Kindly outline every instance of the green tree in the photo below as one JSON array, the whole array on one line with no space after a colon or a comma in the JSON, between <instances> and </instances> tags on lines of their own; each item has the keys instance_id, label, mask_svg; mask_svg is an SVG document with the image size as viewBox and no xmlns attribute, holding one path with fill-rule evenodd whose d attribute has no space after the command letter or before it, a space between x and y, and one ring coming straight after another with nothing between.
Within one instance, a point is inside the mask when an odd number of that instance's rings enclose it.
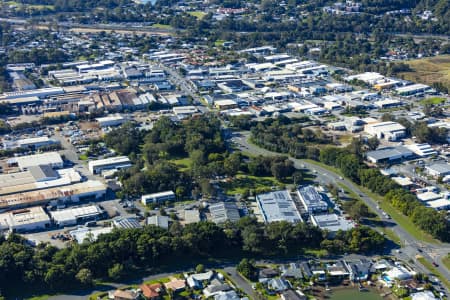
<instances>
[{"instance_id":1,"label":"green tree","mask_svg":"<svg viewBox=\"0 0 450 300\"><path fill-rule=\"evenodd\" d=\"M254 263L246 258L243 258L239 263L236 268L238 272L248 279L252 281L256 281L258 277L258 271Z\"/></svg>"},{"instance_id":2,"label":"green tree","mask_svg":"<svg viewBox=\"0 0 450 300\"><path fill-rule=\"evenodd\" d=\"M89 269L85 268L83 268L79 270L75 277L82 285L89 286L93 284L93 278L92 273Z\"/></svg>"}]
</instances>

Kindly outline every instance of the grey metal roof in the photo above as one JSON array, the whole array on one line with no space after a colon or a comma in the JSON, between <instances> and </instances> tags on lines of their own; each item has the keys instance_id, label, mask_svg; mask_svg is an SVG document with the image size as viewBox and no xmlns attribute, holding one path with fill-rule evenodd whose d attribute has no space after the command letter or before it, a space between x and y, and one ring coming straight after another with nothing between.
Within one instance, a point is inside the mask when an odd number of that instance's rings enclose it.
<instances>
[{"instance_id":1,"label":"grey metal roof","mask_svg":"<svg viewBox=\"0 0 450 300\"><path fill-rule=\"evenodd\" d=\"M433 171L441 174L445 174L450 173L450 165L446 163L436 163L434 164L426 167L426 168Z\"/></svg>"},{"instance_id":2,"label":"grey metal roof","mask_svg":"<svg viewBox=\"0 0 450 300\"><path fill-rule=\"evenodd\" d=\"M291 197L287 191L276 191L257 195L258 205L264 218L265 222L284 221L287 221L292 223L301 222L302 219Z\"/></svg>"},{"instance_id":3,"label":"grey metal roof","mask_svg":"<svg viewBox=\"0 0 450 300\"><path fill-rule=\"evenodd\" d=\"M400 156L404 157L409 156L412 154L411 150L407 149L408 148L401 146L397 146L399 147L389 147L376 150L367 152L365 156L370 157L376 160L381 160L388 159L392 157Z\"/></svg>"},{"instance_id":4,"label":"grey metal roof","mask_svg":"<svg viewBox=\"0 0 450 300\"><path fill-rule=\"evenodd\" d=\"M210 205L209 208L213 222L218 223L223 223L227 221L228 220L232 222L238 221L240 218L239 211L235 203L231 202L220 202Z\"/></svg>"},{"instance_id":5,"label":"grey metal roof","mask_svg":"<svg viewBox=\"0 0 450 300\"><path fill-rule=\"evenodd\" d=\"M50 165L40 165L36 166L30 166L28 169L36 181L40 181L49 178L57 178L59 177L58 173L54 170L52 169Z\"/></svg>"}]
</instances>

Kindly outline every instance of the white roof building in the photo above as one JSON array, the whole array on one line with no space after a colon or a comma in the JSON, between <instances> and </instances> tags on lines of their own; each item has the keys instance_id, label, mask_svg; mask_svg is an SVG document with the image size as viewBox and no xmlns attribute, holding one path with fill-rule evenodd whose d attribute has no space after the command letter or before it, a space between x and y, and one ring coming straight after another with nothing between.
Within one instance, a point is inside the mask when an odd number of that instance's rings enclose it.
<instances>
[{"instance_id":1,"label":"white roof building","mask_svg":"<svg viewBox=\"0 0 450 300\"><path fill-rule=\"evenodd\" d=\"M434 292L428 291L430 290L427 290L423 291L410 294L411 300L436 300L439 299L435 297L433 293Z\"/></svg>"},{"instance_id":2,"label":"white roof building","mask_svg":"<svg viewBox=\"0 0 450 300\"><path fill-rule=\"evenodd\" d=\"M129 158L125 156L119 156L115 157L112 157L93 161L89 161L88 166L89 170L92 174L96 174L100 173L104 170L118 169L122 169L131 167L131 162Z\"/></svg>"},{"instance_id":3,"label":"white roof building","mask_svg":"<svg viewBox=\"0 0 450 300\"><path fill-rule=\"evenodd\" d=\"M65 226L74 225L83 220L96 219L104 212L96 205L88 205L90 206L77 207L60 210L50 212L51 217L58 226Z\"/></svg>"},{"instance_id":4,"label":"white roof building","mask_svg":"<svg viewBox=\"0 0 450 300\"><path fill-rule=\"evenodd\" d=\"M345 231L352 229L355 225L354 222L345 219L335 214L326 214L324 215L311 215L311 222L316 226L331 233L334 233L340 230Z\"/></svg>"},{"instance_id":5,"label":"white roof building","mask_svg":"<svg viewBox=\"0 0 450 300\"><path fill-rule=\"evenodd\" d=\"M169 217L165 216L159 216L155 215L147 218L147 225L154 225L161 228L168 229L169 225Z\"/></svg>"},{"instance_id":6,"label":"white roof building","mask_svg":"<svg viewBox=\"0 0 450 300\"><path fill-rule=\"evenodd\" d=\"M6 213L0 214L0 229L5 230L9 229L15 231L22 231L20 232L42 229L48 228L50 225L50 219L42 207L38 206L12 211Z\"/></svg>"},{"instance_id":7,"label":"white roof building","mask_svg":"<svg viewBox=\"0 0 450 300\"><path fill-rule=\"evenodd\" d=\"M28 168L32 166L45 165L49 165L53 168L63 168L63 162L62 158L60 154L56 152L46 152L48 153L37 154L17 157L10 159L7 163L12 164L16 163L21 171L27 170Z\"/></svg>"},{"instance_id":8,"label":"white roof building","mask_svg":"<svg viewBox=\"0 0 450 300\"><path fill-rule=\"evenodd\" d=\"M368 124L364 126L364 131L367 133L380 139L384 139L390 141L396 141L401 138L403 138L406 134L404 126L396 122L392 122L388 121L389 122L380 122L376 123Z\"/></svg>"},{"instance_id":9,"label":"white roof building","mask_svg":"<svg viewBox=\"0 0 450 300\"><path fill-rule=\"evenodd\" d=\"M263 194L260 194L256 196L257 203L260 210L263 218L266 223L274 222L279 221L285 221L293 223L301 222L303 221L299 212L297 208L288 191L276 191Z\"/></svg>"},{"instance_id":10,"label":"white roof building","mask_svg":"<svg viewBox=\"0 0 450 300\"><path fill-rule=\"evenodd\" d=\"M428 143L424 143L420 144L418 143L413 144L404 146L406 147L412 151L412 152L421 157L424 157L438 154L438 152L431 147Z\"/></svg>"},{"instance_id":11,"label":"white roof building","mask_svg":"<svg viewBox=\"0 0 450 300\"><path fill-rule=\"evenodd\" d=\"M96 118L96 120L99 124L101 127L118 126L126 122L127 120L128 119L119 114L114 114L116 115L111 115L109 116Z\"/></svg>"}]
</instances>

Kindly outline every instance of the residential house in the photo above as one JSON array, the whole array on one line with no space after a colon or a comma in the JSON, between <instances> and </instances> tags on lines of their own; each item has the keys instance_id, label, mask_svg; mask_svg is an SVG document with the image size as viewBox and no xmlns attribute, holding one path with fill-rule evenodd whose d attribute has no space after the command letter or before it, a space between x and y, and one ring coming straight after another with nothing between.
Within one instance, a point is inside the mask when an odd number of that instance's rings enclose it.
<instances>
[{"instance_id":1,"label":"residential house","mask_svg":"<svg viewBox=\"0 0 450 300\"><path fill-rule=\"evenodd\" d=\"M186 284L185 280L172 277L170 281L166 283L164 283L166 290L171 290L175 292L181 291L185 289L186 288Z\"/></svg>"},{"instance_id":2,"label":"residential house","mask_svg":"<svg viewBox=\"0 0 450 300\"><path fill-rule=\"evenodd\" d=\"M223 291L219 292L215 295L214 296L214 300L240 300L241 298L237 295L236 291L232 290L228 290L230 291Z\"/></svg>"},{"instance_id":3,"label":"residential house","mask_svg":"<svg viewBox=\"0 0 450 300\"><path fill-rule=\"evenodd\" d=\"M158 299L162 290L162 285L159 283L156 283L152 284L142 284L140 287L142 293L147 300L153 300Z\"/></svg>"},{"instance_id":4,"label":"residential house","mask_svg":"<svg viewBox=\"0 0 450 300\"><path fill-rule=\"evenodd\" d=\"M284 300L304 300L308 299L307 296L300 291L299 290L295 291L291 290L287 290L281 293L281 299Z\"/></svg>"},{"instance_id":5,"label":"residential house","mask_svg":"<svg viewBox=\"0 0 450 300\"><path fill-rule=\"evenodd\" d=\"M274 278L268 281L268 288L273 291L278 292L282 292L287 290L290 288L290 284L285 279L281 278Z\"/></svg>"},{"instance_id":6,"label":"residential house","mask_svg":"<svg viewBox=\"0 0 450 300\"><path fill-rule=\"evenodd\" d=\"M344 261L350 274L349 275L350 280L355 281L363 281L367 280L370 274L370 271L372 263L369 261L365 259L360 259L362 260L354 261Z\"/></svg>"},{"instance_id":7,"label":"residential house","mask_svg":"<svg viewBox=\"0 0 450 300\"><path fill-rule=\"evenodd\" d=\"M348 278L349 274L350 274L344 262L342 261L335 261L337 262L327 264L326 266L327 272L331 278L339 278L341 279Z\"/></svg>"},{"instance_id":8,"label":"residential house","mask_svg":"<svg viewBox=\"0 0 450 300\"><path fill-rule=\"evenodd\" d=\"M195 289L199 289L203 288L203 284L201 284L205 281L209 281L213 278L214 274L214 272L212 271L208 271L208 272L193 274L189 276L188 275L186 280L188 285L188 286Z\"/></svg>"},{"instance_id":9,"label":"residential house","mask_svg":"<svg viewBox=\"0 0 450 300\"><path fill-rule=\"evenodd\" d=\"M211 284L206 287L203 291L203 293L207 299L208 298L214 296L219 293L222 292L231 290L231 287L227 284L217 279L215 279L211 281Z\"/></svg>"},{"instance_id":10,"label":"residential house","mask_svg":"<svg viewBox=\"0 0 450 300\"><path fill-rule=\"evenodd\" d=\"M301 268L298 264L294 263L290 263L288 266L284 266L284 264L281 268L281 276L285 278L289 278L302 279L303 277L302 269Z\"/></svg>"},{"instance_id":11,"label":"residential house","mask_svg":"<svg viewBox=\"0 0 450 300\"><path fill-rule=\"evenodd\" d=\"M135 300L139 298L139 293L133 290L123 290L117 289L119 290L115 290L109 298L111 299L118 300Z\"/></svg>"}]
</instances>

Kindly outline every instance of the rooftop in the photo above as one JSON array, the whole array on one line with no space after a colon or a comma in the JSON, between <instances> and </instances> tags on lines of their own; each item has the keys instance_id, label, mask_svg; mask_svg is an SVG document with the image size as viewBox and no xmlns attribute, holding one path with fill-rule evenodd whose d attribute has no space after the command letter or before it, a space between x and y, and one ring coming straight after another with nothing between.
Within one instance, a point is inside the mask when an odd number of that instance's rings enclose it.
<instances>
[{"instance_id":1,"label":"rooftop","mask_svg":"<svg viewBox=\"0 0 450 300\"><path fill-rule=\"evenodd\" d=\"M229 202L218 202L220 203L210 204L209 208L213 222L218 223L222 223L228 221L234 222L239 220L240 218L239 212L237 207L235 203Z\"/></svg>"},{"instance_id":2,"label":"rooftop","mask_svg":"<svg viewBox=\"0 0 450 300\"><path fill-rule=\"evenodd\" d=\"M260 209L264 219L266 223L278 221L285 221L293 223L302 222L302 219L298 210L288 191L276 191L263 194L259 194L256 198Z\"/></svg>"},{"instance_id":3,"label":"rooftop","mask_svg":"<svg viewBox=\"0 0 450 300\"><path fill-rule=\"evenodd\" d=\"M322 229L327 230L331 232L336 232L340 230L346 231L351 229L354 227L354 223L351 221L345 219L335 214L326 214L324 215L315 215L311 216L311 219L314 224Z\"/></svg>"}]
</instances>

